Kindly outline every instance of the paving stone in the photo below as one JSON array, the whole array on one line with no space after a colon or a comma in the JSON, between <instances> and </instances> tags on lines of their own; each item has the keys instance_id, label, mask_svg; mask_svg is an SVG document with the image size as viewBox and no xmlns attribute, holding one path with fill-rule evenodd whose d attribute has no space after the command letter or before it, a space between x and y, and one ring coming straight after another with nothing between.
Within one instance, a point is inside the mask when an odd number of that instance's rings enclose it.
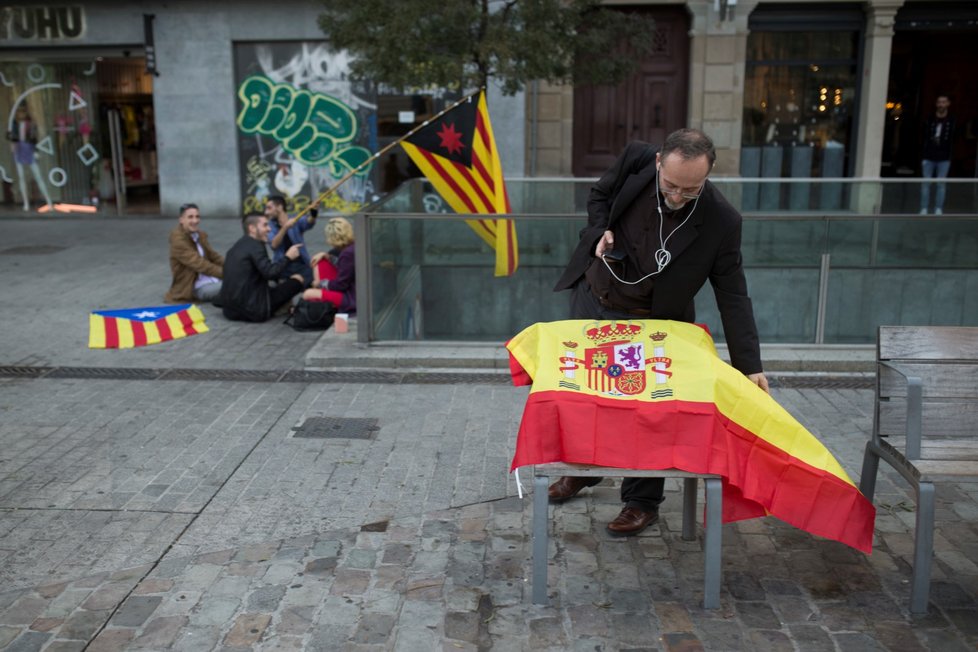
<instances>
[{"instance_id":1,"label":"paving stone","mask_svg":"<svg viewBox=\"0 0 978 652\"><path fill-rule=\"evenodd\" d=\"M131 646L135 649L164 649L172 644L182 629L186 626L188 619L184 616L165 616L152 619L142 631L139 636L132 641Z\"/></svg>"},{"instance_id":2,"label":"paving stone","mask_svg":"<svg viewBox=\"0 0 978 652\"><path fill-rule=\"evenodd\" d=\"M112 618L110 622L113 626L122 627L139 627L150 617L163 600L162 596L130 596L122 605Z\"/></svg>"},{"instance_id":3,"label":"paving stone","mask_svg":"<svg viewBox=\"0 0 978 652\"><path fill-rule=\"evenodd\" d=\"M882 652L884 649L871 635L863 633L838 633L832 635L840 652L874 652L878 651Z\"/></svg>"},{"instance_id":4,"label":"paving stone","mask_svg":"<svg viewBox=\"0 0 978 652\"><path fill-rule=\"evenodd\" d=\"M247 610L254 612L271 612L277 609L288 588L283 585L273 586L265 586L257 589L248 596L247 603Z\"/></svg>"},{"instance_id":5,"label":"paving stone","mask_svg":"<svg viewBox=\"0 0 978 652\"><path fill-rule=\"evenodd\" d=\"M260 641L271 619L271 615L265 614L245 614L238 615L224 641L227 646L250 648Z\"/></svg>"},{"instance_id":6,"label":"paving stone","mask_svg":"<svg viewBox=\"0 0 978 652\"><path fill-rule=\"evenodd\" d=\"M51 642L44 648L45 652L80 652L86 649L87 642L81 641L73 641L55 640Z\"/></svg>"},{"instance_id":7,"label":"paving stone","mask_svg":"<svg viewBox=\"0 0 978 652\"><path fill-rule=\"evenodd\" d=\"M560 620L556 618L549 617L547 618L537 618L529 620L529 642L532 649L544 649L552 647L567 647L567 639Z\"/></svg>"},{"instance_id":8,"label":"paving stone","mask_svg":"<svg viewBox=\"0 0 978 652\"><path fill-rule=\"evenodd\" d=\"M782 624L780 620L770 605L764 602L735 601L735 605L738 615L746 627L753 629L780 629Z\"/></svg>"},{"instance_id":9,"label":"paving stone","mask_svg":"<svg viewBox=\"0 0 978 652\"><path fill-rule=\"evenodd\" d=\"M800 649L812 652L834 652L835 648L835 644L827 631L819 624L792 623L787 627L792 639Z\"/></svg>"},{"instance_id":10,"label":"paving stone","mask_svg":"<svg viewBox=\"0 0 978 652\"><path fill-rule=\"evenodd\" d=\"M58 638L88 641L106 621L112 612L111 609L93 611L81 609L76 611L69 616L58 632Z\"/></svg>"},{"instance_id":11,"label":"paving stone","mask_svg":"<svg viewBox=\"0 0 978 652\"><path fill-rule=\"evenodd\" d=\"M361 617L355 633L352 640L357 643L372 644L382 644L388 641L391 632L393 627L397 621L397 617L393 614L368 613Z\"/></svg>"},{"instance_id":12,"label":"paving stone","mask_svg":"<svg viewBox=\"0 0 978 652\"><path fill-rule=\"evenodd\" d=\"M135 635L135 631L131 629L116 628L108 627L100 632L98 636L89 644L88 652L121 652L129 648L129 645Z\"/></svg>"},{"instance_id":13,"label":"paving stone","mask_svg":"<svg viewBox=\"0 0 978 652\"><path fill-rule=\"evenodd\" d=\"M14 640L5 648L5 652L36 652L42 649L52 637L51 633L33 632L25 632Z\"/></svg>"}]
</instances>

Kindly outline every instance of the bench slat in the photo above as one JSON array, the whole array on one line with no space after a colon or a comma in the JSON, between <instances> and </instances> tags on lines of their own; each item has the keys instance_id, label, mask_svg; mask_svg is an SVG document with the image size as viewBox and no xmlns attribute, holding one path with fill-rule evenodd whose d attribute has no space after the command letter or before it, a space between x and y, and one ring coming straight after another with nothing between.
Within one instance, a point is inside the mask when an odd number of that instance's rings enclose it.
<instances>
[{"instance_id":1,"label":"bench slat","mask_svg":"<svg viewBox=\"0 0 978 652\"><path fill-rule=\"evenodd\" d=\"M921 460L964 460L978 462L978 440L946 439L924 439L921 448ZM887 437L886 440L899 451L905 451L905 437Z\"/></svg>"},{"instance_id":2,"label":"bench slat","mask_svg":"<svg viewBox=\"0 0 978 652\"><path fill-rule=\"evenodd\" d=\"M687 478L720 478L721 476L712 474L687 472L676 469L657 470L641 469L624 469L611 467L556 462L546 464L534 465L533 475L541 476L610 477L640 477Z\"/></svg>"},{"instance_id":3,"label":"bench slat","mask_svg":"<svg viewBox=\"0 0 978 652\"><path fill-rule=\"evenodd\" d=\"M901 362L897 363L901 370L907 374L921 378L924 399L932 398L936 399L947 398L978 399L978 363L938 362ZM881 397L906 397L906 379L894 370L884 366L879 366L879 391Z\"/></svg>"},{"instance_id":4,"label":"bench slat","mask_svg":"<svg viewBox=\"0 0 978 652\"><path fill-rule=\"evenodd\" d=\"M929 436L943 439L952 438L963 438L978 439L978 402L932 402L923 402L922 409L922 421L923 441L927 440ZM884 435L904 435L906 426L906 402L902 400L892 400L879 403L879 432Z\"/></svg>"},{"instance_id":5,"label":"bench slat","mask_svg":"<svg viewBox=\"0 0 978 652\"><path fill-rule=\"evenodd\" d=\"M911 359L952 360L978 360L978 329L966 327L910 326L886 326L879 329L878 349L879 359L886 360Z\"/></svg>"}]
</instances>

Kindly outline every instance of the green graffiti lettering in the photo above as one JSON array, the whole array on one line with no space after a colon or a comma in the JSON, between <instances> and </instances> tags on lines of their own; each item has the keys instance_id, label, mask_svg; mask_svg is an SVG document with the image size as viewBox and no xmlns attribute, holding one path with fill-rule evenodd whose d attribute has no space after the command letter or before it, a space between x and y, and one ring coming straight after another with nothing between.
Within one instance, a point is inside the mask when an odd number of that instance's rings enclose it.
<instances>
[{"instance_id":1,"label":"green graffiti lettering","mask_svg":"<svg viewBox=\"0 0 978 652\"><path fill-rule=\"evenodd\" d=\"M240 129L247 133L254 133L265 117L273 88L270 81L262 77L249 77L239 86L238 95L244 104L237 118L237 123Z\"/></svg>"},{"instance_id":2,"label":"green graffiti lettering","mask_svg":"<svg viewBox=\"0 0 978 652\"><path fill-rule=\"evenodd\" d=\"M356 132L356 117L352 110L340 101L328 96L318 95L313 103L310 121L320 133L332 138L338 143L351 141Z\"/></svg>"},{"instance_id":3,"label":"green graffiti lettering","mask_svg":"<svg viewBox=\"0 0 978 652\"><path fill-rule=\"evenodd\" d=\"M287 84L275 84L263 76L251 76L242 81L237 93L243 105L237 119L238 126L245 133L261 133L272 137L299 162L311 167L329 165L331 173L338 177L369 159L370 152L361 147L343 146L355 139L358 129L356 113L342 102L330 96L295 88Z\"/></svg>"},{"instance_id":4,"label":"green graffiti lettering","mask_svg":"<svg viewBox=\"0 0 978 652\"><path fill-rule=\"evenodd\" d=\"M292 102L287 112L286 117L279 128L275 132L274 136L278 141L283 142L288 139L302 128L306 122L311 110L312 100L309 93L303 90L299 90L295 94Z\"/></svg>"},{"instance_id":5,"label":"green graffiti lettering","mask_svg":"<svg viewBox=\"0 0 978 652\"><path fill-rule=\"evenodd\" d=\"M294 90L290 87L286 85L281 84L276 86L272 94L268 109L265 118L259 126L259 131L267 135L274 135L275 130L280 126L285 119L286 115L286 110L292 102L292 98L294 94Z\"/></svg>"},{"instance_id":6,"label":"green graffiti lettering","mask_svg":"<svg viewBox=\"0 0 978 652\"><path fill-rule=\"evenodd\" d=\"M338 152L329 164L331 168L331 174L335 177L342 176L366 162L371 156L369 150L358 146L352 146ZM362 170L360 174L364 174L367 172Z\"/></svg>"},{"instance_id":7,"label":"green graffiti lettering","mask_svg":"<svg viewBox=\"0 0 978 652\"><path fill-rule=\"evenodd\" d=\"M334 140L327 136L317 133L309 143L295 152L295 156L304 163L308 165L315 166L322 165L328 162L336 149Z\"/></svg>"}]
</instances>

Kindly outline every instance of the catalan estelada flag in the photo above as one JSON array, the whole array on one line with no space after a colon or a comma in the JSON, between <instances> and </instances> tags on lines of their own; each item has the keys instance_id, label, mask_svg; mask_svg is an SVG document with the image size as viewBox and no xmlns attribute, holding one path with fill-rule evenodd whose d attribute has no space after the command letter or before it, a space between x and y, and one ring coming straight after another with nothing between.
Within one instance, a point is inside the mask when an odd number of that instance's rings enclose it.
<instances>
[{"instance_id":1,"label":"catalan estelada flag","mask_svg":"<svg viewBox=\"0 0 978 652\"><path fill-rule=\"evenodd\" d=\"M93 311L90 315L90 327L89 348L132 348L190 336L208 331L203 314L197 306L192 304L184 304L115 310Z\"/></svg>"},{"instance_id":2,"label":"catalan estelada flag","mask_svg":"<svg viewBox=\"0 0 978 652\"><path fill-rule=\"evenodd\" d=\"M663 320L636 320L624 322L576 320L534 324L508 342L514 384L532 384L519 431L512 467L559 462L626 468L671 469L722 476L724 523L769 514L813 534L839 541L867 553L871 552L875 513L873 505L862 495L832 454L766 393L718 357L710 335L697 325Z\"/></svg>"},{"instance_id":3,"label":"catalan estelada flag","mask_svg":"<svg viewBox=\"0 0 978 652\"><path fill-rule=\"evenodd\" d=\"M483 90L476 99L471 97L401 142L403 148L445 201L459 214L497 214L510 212L510 206ZM506 276L514 273L518 265L518 249L515 227L511 219L466 219L467 224L495 251L495 276Z\"/></svg>"}]
</instances>

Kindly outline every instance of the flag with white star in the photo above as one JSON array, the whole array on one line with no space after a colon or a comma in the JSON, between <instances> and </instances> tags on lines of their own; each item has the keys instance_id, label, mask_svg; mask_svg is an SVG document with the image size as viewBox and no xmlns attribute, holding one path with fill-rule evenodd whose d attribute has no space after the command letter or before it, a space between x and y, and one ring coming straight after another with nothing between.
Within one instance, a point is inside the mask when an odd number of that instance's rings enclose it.
<instances>
[{"instance_id":1,"label":"flag with white star","mask_svg":"<svg viewBox=\"0 0 978 652\"><path fill-rule=\"evenodd\" d=\"M132 348L186 337L208 331L203 314L197 306L192 304L183 304L125 309L93 311L90 315L90 327L89 348Z\"/></svg>"},{"instance_id":2,"label":"flag with white star","mask_svg":"<svg viewBox=\"0 0 978 652\"><path fill-rule=\"evenodd\" d=\"M486 215L507 213L511 210L483 91L457 106L401 142L402 147L452 209L462 215ZM508 219L485 219L466 219L467 224L495 251L495 276L507 276L515 272L518 265L518 245L513 221Z\"/></svg>"}]
</instances>

